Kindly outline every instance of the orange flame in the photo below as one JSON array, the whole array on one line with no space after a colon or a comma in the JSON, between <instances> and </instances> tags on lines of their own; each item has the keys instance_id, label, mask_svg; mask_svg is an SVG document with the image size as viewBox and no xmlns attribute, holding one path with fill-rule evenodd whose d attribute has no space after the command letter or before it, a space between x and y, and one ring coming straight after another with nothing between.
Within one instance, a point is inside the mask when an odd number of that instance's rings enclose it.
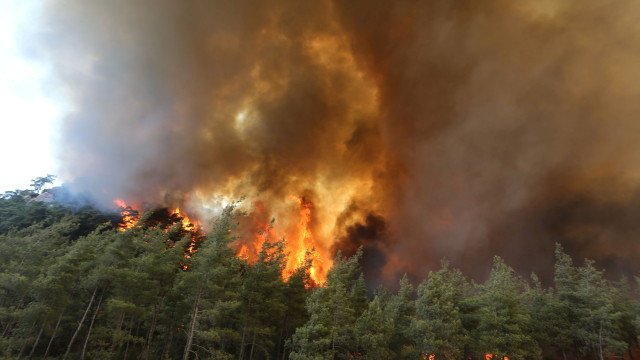
<instances>
[{"instance_id":1,"label":"orange flame","mask_svg":"<svg viewBox=\"0 0 640 360\"><path fill-rule=\"evenodd\" d=\"M197 220L191 220L188 215L184 213L180 211L182 210L178 207L173 210L172 214L177 216L181 218L181 222L184 229L189 231L199 229L200 227L200 222Z\"/></svg>"},{"instance_id":2,"label":"orange flame","mask_svg":"<svg viewBox=\"0 0 640 360\"><path fill-rule=\"evenodd\" d=\"M120 213L122 218L121 222L118 226L118 231L126 231L126 230L134 227L137 223L139 219L139 212L135 209L129 205L122 199L115 199L114 204L120 209Z\"/></svg>"},{"instance_id":3,"label":"orange flame","mask_svg":"<svg viewBox=\"0 0 640 360\"><path fill-rule=\"evenodd\" d=\"M486 353L488 354L485 354L485 360L492 360L494 357L494 355L490 353ZM506 355L504 355L502 359L503 360L509 360L509 357Z\"/></svg>"},{"instance_id":4,"label":"orange flame","mask_svg":"<svg viewBox=\"0 0 640 360\"><path fill-rule=\"evenodd\" d=\"M287 260L282 273L282 278L287 279L299 268L305 265L311 252L311 266L309 271L312 284L321 284L325 282L327 269L331 262L329 258L325 259L317 253L313 252L318 245L314 236L314 206L312 202L303 196L299 197L293 197L296 205L292 215L294 220L277 233L272 222L254 224L254 229L258 228L257 235L248 241L243 241L239 246L236 253L238 257L250 263L255 262L264 243L272 239L285 238L285 251L287 255ZM183 229L190 234L191 238L184 251L184 259L190 259L198 250L198 245L203 239L203 231L199 220L190 218L181 208L177 207L171 211L171 215L179 219ZM120 208L122 219L118 227L118 231L125 231L136 226L140 218L138 211L122 199L115 199L114 204ZM260 208L254 221L265 218L267 213L266 209ZM180 267L185 271L189 268L186 263L181 263Z\"/></svg>"},{"instance_id":5,"label":"orange flame","mask_svg":"<svg viewBox=\"0 0 640 360\"><path fill-rule=\"evenodd\" d=\"M198 243L201 239L200 233L201 229L200 222L197 220L192 220L178 208L173 209L172 215L174 215L181 218L181 224L183 229L191 234L190 240L185 250L184 258L189 259L192 255L197 252L197 247ZM183 270L189 269L185 264Z\"/></svg>"},{"instance_id":6,"label":"orange flame","mask_svg":"<svg viewBox=\"0 0 640 360\"><path fill-rule=\"evenodd\" d=\"M249 250L247 246L246 245L242 245L239 250L237 254L237 256L241 259L246 260L244 261L249 261Z\"/></svg>"},{"instance_id":7,"label":"orange flame","mask_svg":"<svg viewBox=\"0 0 640 360\"><path fill-rule=\"evenodd\" d=\"M293 234L292 238L287 243L287 249L289 250L289 254L286 266L283 275L286 279L299 267L303 265L306 259L307 251L313 249L314 243L311 227L313 204L302 196L298 199L300 207L298 223L295 230L297 234ZM310 270L311 278L317 282L320 280L324 281L324 279L319 279L317 269L314 269L313 264Z\"/></svg>"},{"instance_id":8,"label":"orange flame","mask_svg":"<svg viewBox=\"0 0 640 360\"><path fill-rule=\"evenodd\" d=\"M190 240L184 252L184 258L189 259L197 250L197 245L203 239L200 223L196 220L192 220L178 208L175 208L170 214L178 218L179 218L183 230L190 234ZM117 198L113 202L120 209L121 221L118 227L118 231L125 231L134 227L137 225L140 218L139 211L130 205L125 200ZM189 266L187 264L180 262L179 267L183 270L188 270Z\"/></svg>"},{"instance_id":9,"label":"orange flame","mask_svg":"<svg viewBox=\"0 0 640 360\"><path fill-rule=\"evenodd\" d=\"M237 256L251 263L255 261L264 242L277 238L285 238L285 251L287 255L287 260L282 273L282 278L287 279L299 268L304 266L311 251L311 266L309 270L313 284L321 284L325 282L326 276L325 264L330 260L321 261L321 256L314 252L318 244L314 236L314 205L310 200L303 197L292 197L296 206L291 215L294 220L283 229L276 231L271 223L254 224L254 229L258 229L257 235L248 242L244 242L238 247ZM265 210L261 204L256 204L255 218L265 218Z\"/></svg>"}]
</instances>

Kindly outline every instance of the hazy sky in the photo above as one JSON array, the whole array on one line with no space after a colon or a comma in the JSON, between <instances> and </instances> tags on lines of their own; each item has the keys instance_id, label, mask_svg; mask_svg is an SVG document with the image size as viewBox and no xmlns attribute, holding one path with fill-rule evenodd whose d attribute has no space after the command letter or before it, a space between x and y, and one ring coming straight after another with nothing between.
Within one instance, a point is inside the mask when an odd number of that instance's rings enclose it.
<instances>
[{"instance_id":1,"label":"hazy sky","mask_svg":"<svg viewBox=\"0 0 640 360\"><path fill-rule=\"evenodd\" d=\"M43 0L0 0L0 164L0 192L27 187L32 178L56 172L53 147L57 124L62 112L60 97L52 86L47 86L48 70L46 66L31 59L29 55L30 50L29 35L36 31L42 31L39 13Z\"/></svg>"}]
</instances>

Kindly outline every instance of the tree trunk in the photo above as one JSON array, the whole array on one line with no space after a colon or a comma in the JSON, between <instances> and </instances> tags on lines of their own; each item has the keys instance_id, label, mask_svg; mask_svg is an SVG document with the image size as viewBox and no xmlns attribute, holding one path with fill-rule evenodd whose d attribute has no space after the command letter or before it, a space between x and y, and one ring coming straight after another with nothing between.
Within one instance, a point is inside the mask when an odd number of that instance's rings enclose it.
<instances>
[{"instance_id":1,"label":"tree trunk","mask_svg":"<svg viewBox=\"0 0 640 360\"><path fill-rule=\"evenodd\" d=\"M132 334L132 337L137 337L139 333L139 330L143 322L141 321L137 321L135 324L135 329ZM131 345L134 346L135 346L135 342Z\"/></svg>"},{"instance_id":2,"label":"tree trunk","mask_svg":"<svg viewBox=\"0 0 640 360\"><path fill-rule=\"evenodd\" d=\"M3 338L7 334L10 327L13 323L12 321L9 321L3 331L2 336Z\"/></svg>"},{"instance_id":3,"label":"tree trunk","mask_svg":"<svg viewBox=\"0 0 640 360\"><path fill-rule=\"evenodd\" d=\"M56 324L55 326L49 342L46 349L45 353L43 357L45 360L48 355L52 344L55 338L57 330L59 326L64 313L64 309L60 314Z\"/></svg>"},{"instance_id":4,"label":"tree trunk","mask_svg":"<svg viewBox=\"0 0 640 360\"><path fill-rule=\"evenodd\" d=\"M155 329L156 324L159 305L160 304L164 301L164 296L163 296L159 303L154 304L154 311L152 319L152 322L148 333L147 338L145 350L145 359L149 358L150 349L150 345L152 340Z\"/></svg>"},{"instance_id":5,"label":"tree trunk","mask_svg":"<svg viewBox=\"0 0 640 360\"><path fill-rule=\"evenodd\" d=\"M21 348L17 358L18 360L21 359L23 353L26 348L27 345L29 341L29 337L27 337L24 342ZM35 323L31 326L33 327L35 324Z\"/></svg>"},{"instance_id":6,"label":"tree trunk","mask_svg":"<svg viewBox=\"0 0 640 360\"><path fill-rule=\"evenodd\" d=\"M244 320L242 337L241 342L239 360L243 360L244 356L245 342L246 329L247 329L248 316L249 315L245 314ZM250 297L247 307L251 309L252 300Z\"/></svg>"},{"instance_id":7,"label":"tree trunk","mask_svg":"<svg viewBox=\"0 0 640 360\"><path fill-rule=\"evenodd\" d=\"M252 342L250 356L250 360L253 360L253 356L255 347L256 333L254 329Z\"/></svg>"},{"instance_id":8,"label":"tree trunk","mask_svg":"<svg viewBox=\"0 0 640 360\"><path fill-rule=\"evenodd\" d=\"M599 343L598 341L599 356L600 360L604 360L602 344L603 340L602 339L602 321L600 322L599 335Z\"/></svg>"},{"instance_id":9,"label":"tree trunk","mask_svg":"<svg viewBox=\"0 0 640 360\"><path fill-rule=\"evenodd\" d=\"M117 339L117 333L121 331L125 316L125 312L122 312L120 318L117 329L114 332L113 339L112 337L111 351L114 352L117 346L118 345L116 341Z\"/></svg>"},{"instance_id":10,"label":"tree trunk","mask_svg":"<svg viewBox=\"0 0 640 360\"><path fill-rule=\"evenodd\" d=\"M246 318L243 327L243 329L241 338L240 351L239 356L239 360L242 360L244 355L245 341L246 329L247 327L246 320Z\"/></svg>"},{"instance_id":11,"label":"tree trunk","mask_svg":"<svg viewBox=\"0 0 640 360\"><path fill-rule=\"evenodd\" d=\"M337 315L338 311L334 311L333 322L332 324L333 328L331 331L332 334L331 341L332 356L335 357L336 352L335 335L335 330L337 327Z\"/></svg>"},{"instance_id":12,"label":"tree trunk","mask_svg":"<svg viewBox=\"0 0 640 360\"><path fill-rule=\"evenodd\" d=\"M29 354L28 358L31 359L33 356L38 344L44 329L46 321L43 321L43 322L40 329L35 341Z\"/></svg>"},{"instance_id":13,"label":"tree trunk","mask_svg":"<svg viewBox=\"0 0 640 360\"><path fill-rule=\"evenodd\" d=\"M172 327L170 327L171 330L168 337L168 341L164 341L162 355L163 353L162 359L164 359L168 358L172 347L175 328L173 325ZM172 318L172 322L174 325L175 321L175 318Z\"/></svg>"},{"instance_id":14,"label":"tree trunk","mask_svg":"<svg viewBox=\"0 0 640 360\"><path fill-rule=\"evenodd\" d=\"M128 352L129 346L129 340L126 341L125 349L123 357L123 360L126 360ZM129 335L131 335L134 326L133 319L132 319L129 327L128 334Z\"/></svg>"},{"instance_id":15,"label":"tree trunk","mask_svg":"<svg viewBox=\"0 0 640 360\"><path fill-rule=\"evenodd\" d=\"M287 323L288 316L288 312L287 310L284 317L283 322L279 336L276 351L276 357L274 358L279 359L280 357L280 352L285 350L284 349L283 339Z\"/></svg>"},{"instance_id":16,"label":"tree trunk","mask_svg":"<svg viewBox=\"0 0 640 360\"><path fill-rule=\"evenodd\" d=\"M65 353L62 359L66 360L70 352L74 342L77 337L82 326L91 307L94 301L96 293L98 288L96 287L93 292L92 296L88 305L75 331L68 345Z\"/></svg>"},{"instance_id":17,"label":"tree trunk","mask_svg":"<svg viewBox=\"0 0 640 360\"><path fill-rule=\"evenodd\" d=\"M94 323L100 308L102 299L104 294L104 290L102 292L93 315L90 324L85 341L83 347L81 355L81 360L84 360L86 355L86 351Z\"/></svg>"},{"instance_id":18,"label":"tree trunk","mask_svg":"<svg viewBox=\"0 0 640 360\"><path fill-rule=\"evenodd\" d=\"M15 321L11 320L9 320L6 327L4 329L2 335L2 337L4 337L9 335L10 331L15 323ZM21 309L24 307L25 303L25 297L23 294L23 296L20 300L18 305L16 309Z\"/></svg>"},{"instance_id":19,"label":"tree trunk","mask_svg":"<svg viewBox=\"0 0 640 360\"><path fill-rule=\"evenodd\" d=\"M22 346L18 355L17 360L21 359L23 353L26 347L28 342L28 337L24 342Z\"/></svg>"},{"instance_id":20,"label":"tree trunk","mask_svg":"<svg viewBox=\"0 0 640 360\"><path fill-rule=\"evenodd\" d=\"M196 326L198 313L199 309L199 303L202 289L199 289L197 297L194 306L192 314L187 341L184 352L183 356L183 360L188 360L190 355L194 335Z\"/></svg>"}]
</instances>

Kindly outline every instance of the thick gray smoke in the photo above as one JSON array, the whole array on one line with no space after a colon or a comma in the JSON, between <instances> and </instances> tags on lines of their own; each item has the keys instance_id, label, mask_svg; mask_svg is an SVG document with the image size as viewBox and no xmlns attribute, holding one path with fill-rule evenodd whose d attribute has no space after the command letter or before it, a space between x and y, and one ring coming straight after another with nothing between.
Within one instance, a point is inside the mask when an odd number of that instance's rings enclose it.
<instances>
[{"instance_id":1,"label":"thick gray smoke","mask_svg":"<svg viewBox=\"0 0 640 360\"><path fill-rule=\"evenodd\" d=\"M439 1L224 1L120 0L107 1L51 0L46 13L50 31L41 38L44 55L54 63L61 84L71 93L75 109L65 122L62 144L62 177L107 203L118 197L147 203L205 204L216 196L246 197L271 207L276 219L292 196L302 196L314 204L312 227L320 250L351 249L358 243L370 248L373 267L385 266L380 276L392 277L405 271L422 276L445 256L474 276L481 276L492 254L500 254L522 272L550 270L553 243L559 241L576 256L593 258L616 272L639 272L640 252L640 3L631 0L609 1ZM384 230L382 235L366 229L371 225Z\"/></svg>"}]
</instances>

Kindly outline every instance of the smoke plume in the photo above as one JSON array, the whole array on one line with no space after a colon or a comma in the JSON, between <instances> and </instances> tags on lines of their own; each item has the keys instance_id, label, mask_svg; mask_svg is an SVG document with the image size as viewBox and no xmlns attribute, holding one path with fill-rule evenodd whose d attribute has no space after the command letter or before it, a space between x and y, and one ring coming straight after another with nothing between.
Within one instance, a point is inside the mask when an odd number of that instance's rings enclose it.
<instances>
[{"instance_id":1,"label":"smoke plume","mask_svg":"<svg viewBox=\"0 0 640 360\"><path fill-rule=\"evenodd\" d=\"M135 202L186 206L204 217L219 204L243 196L250 205L259 204L262 219L276 218L274 226L290 236L309 239L321 256L363 245L369 275L391 279L404 272L422 276L446 257L473 276L481 276L492 254L499 254L523 272L549 270L554 242L559 241L576 256L593 258L616 272L640 272L640 120L640 3L630 0L514 1L327 1L118 0L106 1L56 0L47 6L48 31L41 36L43 55L53 63L62 88L69 94L75 107L65 121L61 143L62 177L106 204L119 197Z\"/></svg>"}]
</instances>

